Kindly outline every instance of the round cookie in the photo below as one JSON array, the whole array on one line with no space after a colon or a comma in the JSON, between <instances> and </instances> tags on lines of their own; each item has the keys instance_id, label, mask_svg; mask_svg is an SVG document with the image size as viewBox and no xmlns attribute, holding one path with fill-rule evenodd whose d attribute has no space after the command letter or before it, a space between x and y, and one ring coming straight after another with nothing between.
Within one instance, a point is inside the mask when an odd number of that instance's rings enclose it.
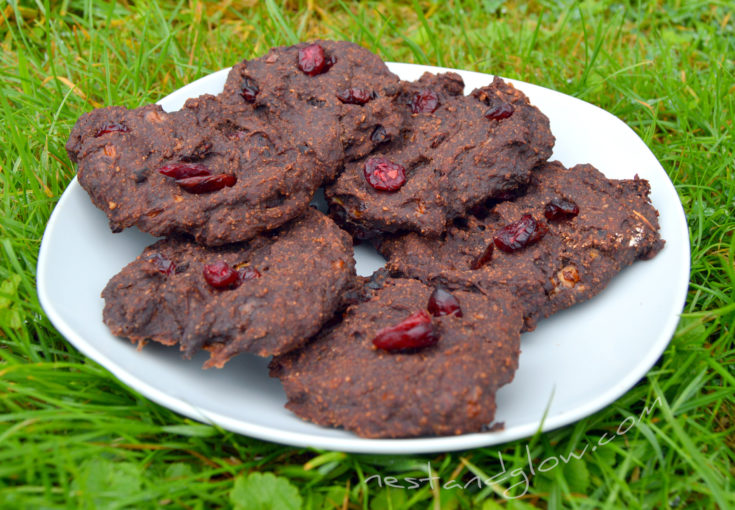
<instances>
[{"instance_id":1,"label":"round cookie","mask_svg":"<svg viewBox=\"0 0 735 510\"><path fill-rule=\"evenodd\" d=\"M395 107L407 117L402 135L378 147L361 160L348 163L336 182L327 188L326 195L338 220L346 225L349 230L360 232L367 236L402 230L415 231L428 236L438 236L444 231L449 220L466 214L467 210L488 198L505 198L510 192L527 183L533 168L550 157L554 142L547 117L531 104L526 96L510 84L496 77L490 85L476 90L469 96L462 95L464 85L459 75L452 73L434 75L426 73L417 82L403 82ZM378 158L400 165L405 176L390 190L370 184L368 177Z\"/></svg>"},{"instance_id":2,"label":"round cookie","mask_svg":"<svg viewBox=\"0 0 735 510\"><path fill-rule=\"evenodd\" d=\"M369 281L364 288L364 300L350 306L341 321L325 329L312 341L299 350L272 359L271 375L281 380L288 398L286 407L302 418L324 426L341 427L363 437L385 438L459 434L484 430L492 422L495 412L495 394L498 388L511 381L518 364L520 333L522 318L510 295L498 293L491 296L461 291L453 292L462 309L462 317L448 315L430 318L439 341L433 345L406 352L389 352L375 347L372 340L382 328L396 325L415 312L426 309L433 288L411 279L388 279L382 282Z\"/></svg>"},{"instance_id":3,"label":"round cookie","mask_svg":"<svg viewBox=\"0 0 735 510\"><path fill-rule=\"evenodd\" d=\"M113 231L135 226L156 236L185 233L193 236L198 243L214 246L248 239L265 230L273 229L302 213L329 170L307 151L293 144L291 138L275 125L265 123L252 116L237 115L211 95L188 101L186 108L168 114L155 104L131 110L120 107L99 109L84 115L76 124L67 145L70 158L78 163L77 178L96 206L106 213ZM220 179L219 188L199 190L184 186L181 179L161 173L167 168L186 176L192 168L214 180ZM202 180L202 176L192 176L187 182Z\"/></svg>"},{"instance_id":4,"label":"round cookie","mask_svg":"<svg viewBox=\"0 0 735 510\"><path fill-rule=\"evenodd\" d=\"M188 356L202 348L209 350L212 355L205 365L220 367L240 351L265 356L284 353L298 347L319 330L342 304L343 294L354 285L354 264L351 239L325 215L309 207L304 215L278 230L244 243L215 248L207 248L182 239L164 239L146 248L141 255L110 280L102 293L105 303L103 318L112 333L140 344L149 339L168 345L178 344ZM223 262L240 273L236 281L221 288L214 288L205 277L205 266Z\"/></svg>"},{"instance_id":5,"label":"round cookie","mask_svg":"<svg viewBox=\"0 0 735 510\"><path fill-rule=\"evenodd\" d=\"M313 42L273 48L265 56L240 62L230 71L222 97L223 102L234 105L247 105L261 118L284 125L292 138L312 150L317 158L332 169L331 177L335 176L344 161L364 156L376 146L391 138L398 136L403 119L401 113L392 105L399 90L399 80L378 56L357 44L345 41L318 40ZM320 72L307 73L300 68L300 56L313 51L319 52L325 59Z\"/></svg>"},{"instance_id":6,"label":"round cookie","mask_svg":"<svg viewBox=\"0 0 735 510\"><path fill-rule=\"evenodd\" d=\"M508 291L518 298L523 309L527 330L534 329L537 321L579 302L585 301L600 292L617 273L636 260L652 258L664 246L658 231L658 213L648 199L650 189L647 181L636 178L632 180L610 180L590 165L578 165L567 170L558 162L549 162L535 171L530 184L521 197L474 210L476 215L456 220L442 238L431 239L412 233L384 239L379 249L388 260L387 268L394 274L416 277L426 282L440 283L453 288L473 287L484 292ZM494 243L494 238L505 226L518 221L526 214L531 215L537 223L540 232L547 229L543 237L514 252L506 252ZM545 218L547 204L560 199L573 203L578 209L578 214L571 213L552 219ZM491 254L483 259L490 245Z\"/></svg>"}]
</instances>

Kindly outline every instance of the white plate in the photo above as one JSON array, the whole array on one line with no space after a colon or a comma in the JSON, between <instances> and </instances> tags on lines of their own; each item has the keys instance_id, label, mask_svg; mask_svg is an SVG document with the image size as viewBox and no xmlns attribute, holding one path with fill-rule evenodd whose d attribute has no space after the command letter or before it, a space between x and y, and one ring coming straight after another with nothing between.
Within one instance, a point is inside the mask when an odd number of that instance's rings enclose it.
<instances>
[{"instance_id":1,"label":"white plate","mask_svg":"<svg viewBox=\"0 0 735 510\"><path fill-rule=\"evenodd\" d=\"M607 112L575 98L534 85L513 81L551 120L551 128L557 139L553 157L568 165L591 163L611 178L630 178L637 174L651 182L653 204L660 210L661 232L667 246L652 261L638 262L615 278L599 296L542 322L535 332L522 335L522 356L514 381L499 391L496 420L506 423L503 431L448 437L388 440L361 439L345 431L323 428L303 421L283 408L286 399L279 382L268 377L267 360L244 354L230 361L224 369L201 370L206 354L184 361L176 349L149 344L140 353L128 341L111 336L101 319L103 304L100 293L107 281L155 239L132 228L120 234L111 234L104 214L94 207L75 179L65 190L48 223L39 254L37 281L40 302L54 325L79 350L111 371L116 377L151 400L194 419L257 438L291 445L356 452L387 453L439 452L491 445L532 435L540 427L549 430L572 423L610 404L642 378L662 353L673 334L686 298L690 257L686 220L675 188L650 150L626 124ZM159 102L168 111L179 109L187 98L221 91L228 70L222 70L189 84ZM383 263L379 256L362 247L356 254L358 273L369 274ZM417 79L423 71L440 72L448 69L405 64L389 64L402 79ZM464 78L468 90L488 84L493 76L456 70ZM542 425L542 417L548 405L548 414Z\"/></svg>"}]
</instances>

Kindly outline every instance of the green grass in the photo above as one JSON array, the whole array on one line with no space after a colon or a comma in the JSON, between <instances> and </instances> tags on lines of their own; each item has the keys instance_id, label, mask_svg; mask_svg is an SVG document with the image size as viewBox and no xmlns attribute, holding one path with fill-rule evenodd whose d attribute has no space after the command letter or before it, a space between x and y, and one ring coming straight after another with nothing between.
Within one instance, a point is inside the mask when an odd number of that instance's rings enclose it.
<instances>
[{"instance_id":1,"label":"green grass","mask_svg":"<svg viewBox=\"0 0 735 510\"><path fill-rule=\"evenodd\" d=\"M242 508L299 508L350 508L379 509L426 508L735 508L735 433L733 325L735 321L735 194L733 122L735 26L730 2L579 2L547 0L530 4L494 0L386 2L254 2L113 3L41 0L0 6L0 118L0 186L2 190L0 238L0 508L226 508L239 501ZM75 172L63 148L76 117L97 106L117 104L133 107L156 100L192 80L278 45L316 37L349 39L361 43L388 60L433 64L494 73L546 86L599 105L627 122L649 145L674 182L687 213L692 250L691 282L684 316L668 349L646 377L610 407L563 429L508 444L462 452L419 456L367 456L293 448L259 441L189 421L140 397L71 347L50 324L39 305L35 289L35 267L42 233L53 207ZM489 478L500 472L499 454L512 478L502 483L444 490L426 483L413 490L380 488L370 475L395 476L402 485L426 475L427 462L441 481ZM612 438L610 443L545 473L530 474L529 455L533 464ZM625 434L614 436L626 416L638 424Z\"/></svg>"}]
</instances>

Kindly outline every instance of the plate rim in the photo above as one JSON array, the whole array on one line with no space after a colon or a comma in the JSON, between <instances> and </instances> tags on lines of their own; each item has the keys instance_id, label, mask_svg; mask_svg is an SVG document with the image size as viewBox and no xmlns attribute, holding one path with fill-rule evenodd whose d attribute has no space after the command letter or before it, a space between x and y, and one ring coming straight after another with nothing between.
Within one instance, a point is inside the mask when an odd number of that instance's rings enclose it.
<instances>
[{"instance_id":1,"label":"plate rim","mask_svg":"<svg viewBox=\"0 0 735 510\"><path fill-rule=\"evenodd\" d=\"M674 184L650 149L628 125L608 111L572 96L537 85L513 79L503 78L525 92L542 89L545 94L550 92L595 108L601 113L612 117L630 131L639 139L658 166L655 170L665 178L658 184L666 188L656 191L674 195L679 206L666 213L677 215L673 220L679 229L678 233L682 242L680 257L685 263L685 268L686 280L673 307L678 313L670 313L656 340L636 366L615 384L602 393L569 411L557 414L541 422L515 426L510 430L435 437L388 439L367 439L356 436L348 437L318 436L312 433L276 429L272 427L246 422L212 411L196 408L140 379L102 353L71 326L55 306L49 295L47 271L51 258L49 243L63 206L76 193L83 192L75 175L56 203L45 228L38 255L36 284L39 302L52 324L72 345L86 356L102 366L126 386L156 403L192 419L261 440L294 446L358 453L387 454L415 454L454 451L501 444L531 436L538 431L546 432L571 424L608 406L623 395L647 374L663 353L671 340L686 302L691 268L691 248L685 213ZM473 75L484 80L492 79L495 75L463 70L415 64L387 62L389 69L399 75L402 68L431 72L458 72L463 75ZM168 102L230 70L226 68L211 73L185 85L158 101L157 104Z\"/></svg>"}]
</instances>

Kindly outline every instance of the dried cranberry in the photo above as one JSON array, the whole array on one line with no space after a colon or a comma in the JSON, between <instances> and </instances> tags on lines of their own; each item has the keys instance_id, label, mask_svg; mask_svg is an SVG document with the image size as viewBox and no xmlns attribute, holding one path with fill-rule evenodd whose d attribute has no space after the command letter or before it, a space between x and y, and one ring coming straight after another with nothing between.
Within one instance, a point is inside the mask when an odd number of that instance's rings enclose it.
<instances>
[{"instance_id":1,"label":"dried cranberry","mask_svg":"<svg viewBox=\"0 0 735 510\"><path fill-rule=\"evenodd\" d=\"M397 325L380 330L372 341L374 345L378 348L390 351L397 351L428 346L437 343L438 337L433 325L429 314L424 310L420 310L402 321Z\"/></svg>"},{"instance_id":2,"label":"dried cranberry","mask_svg":"<svg viewBox=\"0 0 735 510\"><path fill-rule=\"evenodd\" d=\"M492 258L494 250L494 245L491 241L485 249L482 254L481 254L471 262L470 267L473 271L479 269L489 262Z\"/></svg>"},{"instance_id":3,"label":"dried cranberry","mask_svg":"<svg viewBox=\"0 0 735 510\"><path fill-rule=\"evenodd\" d=\"M218 174L216 175L209 175L197 176L181 179L177 179L176 182L180 187L189 193L196 194L201 194L208 193L220 190L225 187L232 187L236 182L236 176L229 174Z\"/></svg>"},{"instance_id":4,"label":"dried cranberry","mask_svg":"<svg viewBox=\"0 0 735 510\"><path fill-rule=\"evenodd\" d=\"M378 144L382 143L388 139L387 133L385 129L382 125L378 125L373 131L371 135L371 141Z\"/></svg>"},{"instance_id":5,"label":"dried cranberry","mask_svg":"<svg viewBox=\"0 0 735 510\"><path fill-rule=\"evenodd\" d=\"M206 166L199 163L174 163L163 166L158 169L158 172L164 175L178 180L192 177L203 176L207 176L212 174Z\"/></svg>"},{"instance_id":6,"label":"dried cranberry","mask_svg":"<svg viewBox=\"0 0 735 510\"><path fill-rule=\"evenodd\" d=\"M364 175L367 181L374 189L382 191L396 191L401 188L406 181L404 167L384 157L374 157L367 160L364 167Z\"/></svg>"},{"instance_id":7,"label":"dried cranberry","mask_svg":"<svg viewBox=\"0 0 735 510\"><path fill-rule=\"evenodd\" d=\"M454 315L457 317L462 317L463 315L459 302L456 297L446 290L440 287L437 287L430 296L427 307L428 311L434 316Z\"/></svg>"},{"instance_id":8,"label":"dried cranberry","mask_svg":"<svg viewBox=\"0 0 735 510\"><path fill-rule=\"evenodd\" d=\"M254 81L248 78L245 78L240 92L241 96L248 102L251 103L255 102L257 96L259 92L259 88Z\"/></svg>"},{"instance_id":9,"label":"dried cranberry","mask_svg":"<svg viewBox=\"0 0 735 510\"><path fill-rule=\"evenodd\" d=\"M336 59L330 57L326 57L324 50L319 44L313 43L299 50L298 57L298 66L301 71L310 76L314 76L327 71L336 61Z\"/></svg>"},{"instance_id":10,"label":"dried cranberry","mask_svg":"<svg viewBox=\"0 0 735 510\"><path fill-rule=\"evenodd\" d=\"M546 233L548 229L545 223L539 222L529 214L524 214L518 221L508 224L497 232L494 237L494 242L497 247L503 251L509 253L517 251L541 239Z\"/></svg>"},{"instance_id":11,"label":"dried cranberry","mask_svg":"<svg viewBox=\"0 0 735 510\"><path fill-rule=\"evenodd\" d=\"M409 104L413 113L432 113L439 107L439 99L437 95L433 90L425 89L418 92L414 93Z\"/></svg>"},{"instance_id":12,"label":"dried cranberry","mask_svg":"<svg viewBox=\"0 0 735 510\"><path fill-rule=\"evenodd\" d=\"M551 221L559 221L573 218L579 214L579 208L575 202L562 198L554 198L546 205L544 213L546 218Z\"/></svg>"},{"instance_id":13,"label":"dried cranberry","mask_svg":"<svg viewBox=\"0 0 735 510\"><path fill-rule=\"evenodd\" d=\"M500 103L493 106L485 112L484 116L489 119L498 121L509 117L513 114L515 109L513 105L509 103Z\"/></svg>"},{"instance_id":14,"label":"dried cranberry","mask_svg":"<svg viewBox=\"0 0 735 510\"><path fill-rule=\"evenodd\" d=\"M256 268L247 267L239 271L239 281L242 282L258 278L262 275L260 273Z\"/></svg>"},{"instance_id":15,"label":"dried cranberry","mask_svg":"<svg viewBox=\"0 0 735 510\"><path fill-rule=\"evenodd\" d=\"M154 253L147 256L145 260L150 263L154 266L156 270L163 274L168 275L172 274L176 268L175 264L170 260L159 253Z\"/></svg>"},{"instance_id":16,"label":"dried cranberry","mask_svg":"<svg viewBox=\"0 0 735 510\"><path fill-rule=\"evenodd\" d=\"M220 261L210 264L205 264L203 270L203 275L207 283L214 288L220 289L227 288L233 288L239 284L240 278L238 271L237 271L224 261Z\"/></svg>"},{"instance_id":17,"label":"dried cranberry","mask_svg":"<svg viewBox=\"0 0 735 510\"><path fill-rule=\"evenodd\" d=\"M343 90L337 94L337 98L343 103L350 104L363 105L370 101L373 97L371 93L364 89L356 88L348 88Z\"/></svg>"},{"instance_id":18,"label":"dried cranberry","mask_svg":"<svg viewBox=\"0 0 735 510\"><path fill-rule=\"evenodd\" d=\"M95 137L99 137L105 134L116 132L128 132L129 128L125 125L121 123L109 123L104 125L96 132Z\"/></svg>"}]
</instances>

